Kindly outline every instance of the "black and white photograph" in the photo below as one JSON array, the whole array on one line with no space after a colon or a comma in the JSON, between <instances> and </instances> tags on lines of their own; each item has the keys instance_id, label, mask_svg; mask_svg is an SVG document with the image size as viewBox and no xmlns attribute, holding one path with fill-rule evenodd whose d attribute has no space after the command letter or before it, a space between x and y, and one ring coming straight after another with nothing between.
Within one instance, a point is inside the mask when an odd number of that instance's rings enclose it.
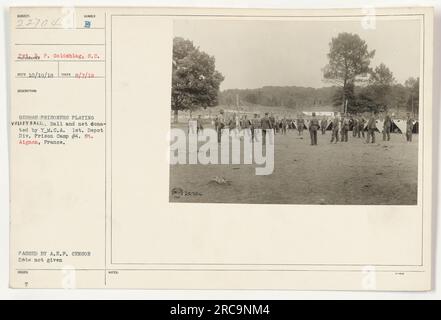
<instances>
[{"instance_id":1,"label":"black and white photograph","mask_svg":"<svg viewBox=\"0 0 441 320\"><path fill-rule=\"evenodd\" d=\"M4 58L3 114L0 131L4 132L0 185L6 192L0 202L4 240L0 239L2 274L0 298L140 298L176 301L162 304L159 319L266 316L277 319L281 307L264 301L278 299L439 298L439 248L435 242L440 221L436 216L439 208L440 71L439 16L441 5L416 2L376 5L371 2L344 4L338 1L304 2L234 1L167 4L146 0L138 5L66 6L4 5ZM197 299L225 299L225 302L198 303Z\"/></svg>"},{"instance_id":2,"label":"black and white photograph","mask_svg":"<svg viewBox=\"0 0 441 320\"><path fill-rule=\"evenodd\" d=\"M418 205L418 162L420 133L422 125L418 117L423 107L420 96L422 64L422 36L421 20L416 18L364 16L339 19L317 17L313 19L211 19L183 18L174 20L171 103L170 202L258 204L341 205Z\"/></svg>"}]
</instances>

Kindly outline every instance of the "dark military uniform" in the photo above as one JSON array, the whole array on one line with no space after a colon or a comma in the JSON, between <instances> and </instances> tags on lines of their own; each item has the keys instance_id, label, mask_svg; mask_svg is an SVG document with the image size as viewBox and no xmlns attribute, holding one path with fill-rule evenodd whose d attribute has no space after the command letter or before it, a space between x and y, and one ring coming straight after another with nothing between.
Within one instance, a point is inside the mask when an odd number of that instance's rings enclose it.
<instances>
[{"instance_id":1,"label":"dark military uniform","mask_svg":"<svg viewBox=\"0 0 441 320\"><path fill-rule=\"evenodd\" d=\"M203 130L202 120L203 119L199 118L197 120L197 133L199 133L199 131Z\"/></svg>"},{"instance_id":2,"label":"dark military uniform","mask_svg":"<svg viewBox=\"0 0 441 320\"><path fill-rule=\"evenodd\" d=\"M257 142L257 138L255 134L257 129L261 128L260 127L260 118L258 118L255 114L255 116L251 121L251 132L253 141L256 140Z\"/></svg>"},{"instance_id":3,"label":"dark military uniform","mask_svg":"<svg viewBox=\"0 0 441 320\"><path fill-rule=\"evenodd\" d=\"M413 119L409 117L406 122L406 138L408 142L411 142L412 140L413 122Z\"/></svg>"},{"instance_id":4,"label":"dark military uniform","mask_svg":"<svg viewBox=\"0 0 441 320\"><path fill-rule=\"evenodd\" d=\"M267 144L266 143L266 133L268 132L270 135L270 139L271 137L271 131L273 128L272 122L271 122L270 118L266 117L264 117L261 121L261 125L263 140L263 145Z\"/></svg>"},{"instance_id":5,"label":"dark military uniform","mask_svg":"<svg viewBox=\"0 0 441 320\"><path fill-rule=\"evenodd\" d=\"M392 121L390 116L388 115L387 114L384 120L383 127L383 141L390 141L390 133L392 125Z\"/></svg>"},{"instance_id":6,"label":"dark military uniform","mask_svg":"<svg viewBox=\"0 0 441 320\"><path fill-rule=\"evenodd\" d=\"M234 130L232 129L236 129L236 119L234 118L230 118L229 123L228 121L228 125L229 129Z\"/></svg>"},{"instance_id":7,"label":"dark military uniform","mask_svg":"<svg viewBox=\"0 0 441 320\"><path fill-rule=\"evenodd\" d=\"M244 136L249 137L247 138L252 139L251 127L252 125L250 120L245 116L245 118L244 116L240 122L240 126L243 130L244 132Z\"/></svg>"},{"instance_id":8,"label":"dark military uniform","mask_svg":"<svg viewBox=\"0 0 441 320\"><path fill-rule=\"evenodd\" d=\"M218 137L218 141L220 144L221 140L222 131L225 127L225 120L223 116L224 115L219 115L217 118L216 128Z\"/></svg>"},{"instance_id":9,"label":"dark military uniform","mask_svg":"<svg viewBox=\"0 0 441 320\"><path fill-rule=\"evenodd\" d=\"M322 134L323 136L326 132L326 130L328 123L327 119L322 119L320 125Z\"/></svg>"},{"instance_id":10,"label":"dark military uniform","mask_svg":"<svg viewBox=\"0 0 441 320\"><path fill-rule=\"evenodd\" d=\"M269 116L269 120L271 124L272 129L276 130L276 118L275 120L274 116L270 115L272 116Z\"/></svg>"},{"instance_id":11,"label":"dark military uniform","mask_svg":"<svg viewBox=\"0 0 441 320\"><path fill-rule=\"evenodd\" d=\"M334 119L332 121L332 134L331 143L335 141L336 144L339 140L339 128L340 126L338 117L334 117Z\"/></svg>"},{"instance_id":12,"label":"dark military uniform","mask_svg":"<svg viewBox=\"0 0 441 320\"><path fill-rule=\"evenodd\" d=\"M318 119L317 120L314 116L310 121L309 125L309 129L311 140L311 145L317 145L317 132L320 127Z\"/></svg>"},{"instance_id":13,"label":"dark military uniform","mask_svg":"<svg viewBox=\"0 0 441 320\"><path fill-rule=\"evenodd\" d=\"M300 118L298 120L297 118L297 123L296 123L299 134L299 135L303 135L304 125L304 119Z\"/></svg>"},{"instance_id":14,"label":"dark military uniform","mask_svg":"<svg viewBox=\"0 0 441 320\"><path fill-rule=\"evenodd\" d=\"M375 143L375 135L376 125L376 121L374 116L371 116L371 117L368 122L367 127L368 131L367 138L366 142L369 143L372 138L372 143Z\"/></svg>"},{"instance_id":15,"label":"dark military uniform","mask_svg":"<svg viewBox=\"0 0 441 320\"><path fill-rule=\"evenodd\" d=\"M251 126L251 121L249 119L245 118L241 121L241 128L245 129L249 129Z\"/></svg>"},{"instance_id":16,"label":"dark military uniform","mask_svg":"<svg viewBox=\"0 0 441 320\"><path fill-rule=\"evenodd\" d=\"M359 123L359 127L358 136L360 139L361 135L364 139L365 137L365 130L364 132L366 120L362 117L360 117L358 123Z\"/></svg>"},{"instance_id":17,"label":"dark military uniform","mask_svg":"<svg viewBox=\"0 0 441 320\"><path fill-rule=\"evenodd\" d=\"M283 118L281 121L281 129L282 134L286 134L287 130L288 123L286 118Z\"/></svg>"},{"instance_id":18,"label":"dark military uniform","mask_svg":"<svg viewBox=\"0 0 441 320\"><path fill-rule=\"evenodd\" d=\"M352 120L352 125L353 137L357 137L358 136L359 138L359 132L360 128L359 123L359 119L356 117L355 116Z\"/></svg>"},{"instance_id":19,"label":"dark military uniform","mask_svg":"<svg viewBox=\"0 0 441 320\"><path fill-rule=\"evenodd\" d=\"M344 142L348 142L349 123L349 119L345 117L344 117L341 122L341 141Z\"/></svg>"}]
</instances>

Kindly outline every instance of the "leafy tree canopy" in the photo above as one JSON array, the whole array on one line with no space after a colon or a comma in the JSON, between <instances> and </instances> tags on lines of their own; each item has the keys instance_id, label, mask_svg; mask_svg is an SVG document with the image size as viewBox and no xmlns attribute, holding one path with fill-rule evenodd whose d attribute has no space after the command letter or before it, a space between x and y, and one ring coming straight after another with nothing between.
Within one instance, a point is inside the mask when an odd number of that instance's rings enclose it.
<instances>
[{"instance_id":1,"label":"leafy tree canopy","mask_svg":"<svg viewBox=\"0 0 441 320\"><path fill-rule=\"evenodd\" d=\"M354 83L364 76L367 76L370 71L370 62L375 54L375 50L369 51L366 42L359 37L359 35L344 32L333 38L329 44L330 48L328 55L329 63L323 69L325 79L341 85L344 87L349 83Z\"/></svg>"},{"instance_id":2,"label":"leafy tree canopy","mask_svg":"<svg viewBox=\"0 0 441 320\"><path fill-rule=\"evenodd\" d=\"M173 41L173 55L172 78L172 109L176 113L180 110L194 109L200 107L205 108L217 105L217 101L220 83L224 80L223 75L215 69L215 58L202 51L193 45L192 41L184 39L176 36Z\"/></svg>"}]
</instances>

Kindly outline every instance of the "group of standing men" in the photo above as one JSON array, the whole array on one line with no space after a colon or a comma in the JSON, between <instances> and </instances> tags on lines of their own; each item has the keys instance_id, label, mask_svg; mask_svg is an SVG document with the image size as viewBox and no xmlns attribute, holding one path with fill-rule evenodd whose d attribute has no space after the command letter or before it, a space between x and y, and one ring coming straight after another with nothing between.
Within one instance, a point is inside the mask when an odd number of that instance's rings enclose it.
<instances>
[{"instance_id":1,"label":"group of standing men","mask_svg":"<svg viewBox=\"0 0 441 320\"><path fill-rule=\"evenodd\" d=\"M353 137L364 138L366 133L366 143L375 143L376 139L377 123L378 119L382 125L383 141L390 141L390 135L392 128L392 119L388 112L384 118L379 120L377 112L372 112L367 120L361 115L355 115L347 116L345 113L340 119L336 112L332 121L332 134L331 143L335 141L336 144L339 140L339 131L340 133L342 142L348 142L348 132L352 126ZM412 137L414 122L409 113L407 113L406 126L406 131L405 133L407 142L412 142Z\"/></svg>"},{"instance_id":2,"label":"group of standing men","mask_svg":"<svg viewBox=\"0 0 441 320\"><path fill-rule=\"evenodd\" d=\"M228 119L225 118L223 110L214 120L214 125L218 135L218 141L221 141L222 130L228 127L230 130L237 131L240 129L245 129L245 135L250 135L251 140L257 142L256 129L261 129L263 141L265 144L266 134L268 131L272 141L274 133L286 134L288 129L297 128L299 135L303 135L303 130L307 127L310 133L311 145L317 145L317 134L320 129L323 136L330 125L331 127L331 143L344 142L348 142L349 131L352 129L352 137L366 138L366 143L375 143L376 139L377 121L382 121L383 126L382 131L383 137L383 141L389 141L392 128L392 119L388 112L383 119L379 119L377 112L372 112L367 119L362 115L358 114L352 115L343 114L341 117L336 111L333 118L329 120L324 116L320 121L314 112L306 127L305 119L300 116L295 120L284 117L280 119L276 119L273 114L266 113L262 119L257 112L250 120L246 114L239 118L235 113ZM408 112L406 122L406 140L411 143L414 121ZM197 132L203 129L201 116L199 115L196 122Z\"/></svg>"},{"instance_id":3,"label":"group of standing men","mask_svg":"<svg viewBox=\"0 0 441 320\"><path fill-rule=\"evenodd\" d=\"M226 119L222 110L214 121L215 130L217 130L218 142L222 142L221 141L222 130L228 127L230 131L237 131L239 128L244 130L245 134L254 141L258 141L258 137L256 134L256 130L260 129L262 132L262 137L264 145L266 141L266 135L267 131L272 137L272 134L276 129L277 125L276 120L272 114L266 113L262 119L259 114L254 114L254 118L248 119L248 115L244 115L240 118L234 113L231 118L227 120ZM286 134L286 127L285 132Z\"/></svg>"}]
</instances>

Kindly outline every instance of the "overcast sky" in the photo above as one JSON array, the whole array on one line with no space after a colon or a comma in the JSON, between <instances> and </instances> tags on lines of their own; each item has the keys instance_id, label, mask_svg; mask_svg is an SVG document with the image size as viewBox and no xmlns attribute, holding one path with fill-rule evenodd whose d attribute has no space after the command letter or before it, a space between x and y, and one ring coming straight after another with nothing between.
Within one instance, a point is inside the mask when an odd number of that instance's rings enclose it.
<instances>
[{"instance_id":1,"label":"overcast sky","mask_svg":"<svg viewBox=\"0 0 441 320\"><path fill-rule=\"evenodd\" d=\"M366 41L370 50L375 49L376 53L371 65L372 67L384 62L393 73L397 81L402 83L409 77L418 77L420 68L420 21L406 17L406 20L376 20L376 29L364 29L359 21L249 21L228 20L174 20L174 34L191 40L204 51L216 57L216 67L225 77L220 89L243 88L257 88L268 85L318 87L329 85L323 81L322 69L327 63L327 56L330 40L341 32L357 33Z\"/></svg>"}]
</instances>

